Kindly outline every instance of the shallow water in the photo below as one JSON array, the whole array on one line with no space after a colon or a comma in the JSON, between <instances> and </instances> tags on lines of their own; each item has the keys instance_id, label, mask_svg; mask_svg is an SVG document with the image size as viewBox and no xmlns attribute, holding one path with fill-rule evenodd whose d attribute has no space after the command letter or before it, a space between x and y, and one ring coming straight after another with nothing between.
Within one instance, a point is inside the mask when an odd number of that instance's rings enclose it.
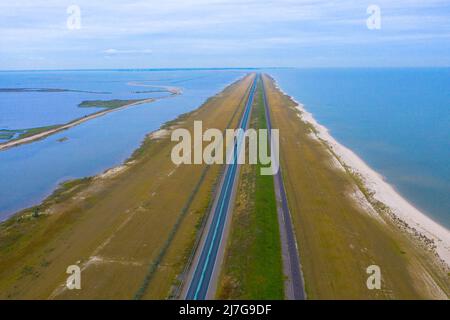
<instances>
[{"instance_id":1,"label":"shallow water","mask_svg":"<svg viewBox=\"0 0 450 320\"><path fill-rule=\"evenodd\" d=\"M38 203L51 193L59 183L65 180L98 174L107 168L118 165L131 155L148 133L159 128L162 124L198 107L208 98L219 92L226 86L245 74L245 71L221 70L175 70L169 71L85 71L0 73L1 83L0 87L20 87L24 86L36 88L64 88L91 91L104 91L113 92L114 98L130 99L130 88L126 83L136 81L154 85L182 87L182 95L156 101L152 103L135 106L88 121L70 129L53 135L45 139L16 147L0 152L0 219L3 220L16 211ZM79 115L77 105L80 99L85 99L84 93L79 95L70 93L18 93L0 93L0 127L5 124L9 127L20 128L53 124L63 121L68 121ZM133 87L131 90L146 90L146 87ZM92 99L99 99L97 95L87 94ZM38 111L30 106L38 106L44 110ZM68 140L61 142L57 140L64 137ZM8 101L3 100L4 95L8 95ZM54 101L58 102L57 108ZM36 105L35 99L39 101Z\"/></svg>"},{"instance_id":2,"label":"shallow water","mask_svg":"<svg viewBox=\"0 0 450 320\"><path fill-rule=\"evenodd\" d=\"M320 123L330 129L330 133L340 142L351 149L390 183L409 201L438 222L450 229L450 69L289 69L267 70L286 92L304 105Z\"/></svg>"}]
</instances>

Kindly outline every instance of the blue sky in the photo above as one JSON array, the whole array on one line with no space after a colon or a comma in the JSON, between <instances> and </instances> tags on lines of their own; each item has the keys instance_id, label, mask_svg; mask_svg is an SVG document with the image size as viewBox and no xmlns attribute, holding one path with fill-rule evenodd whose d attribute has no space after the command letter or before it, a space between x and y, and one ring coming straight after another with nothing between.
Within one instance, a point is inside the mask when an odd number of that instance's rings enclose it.
<instances>
[{"instance_id":1,"label":"blue sky","mask_svg":"<svg viewBox=\"0 0 450 320\"><path fill-rule=\"evenodd\" d=\"M140 68L185 67L254 67L265 66L288 67L357 67L450 66L450 0L346 0L334 1L312 0L143 0L136 1L113 0L16 0L0 2L0 69ZM374 4L381 9L381 29L371 30L366 25L368 6ZM71 29L67 28L67 8L71 5L79 6L81 14L81 29Z\"/></svg>"}]
</instances>

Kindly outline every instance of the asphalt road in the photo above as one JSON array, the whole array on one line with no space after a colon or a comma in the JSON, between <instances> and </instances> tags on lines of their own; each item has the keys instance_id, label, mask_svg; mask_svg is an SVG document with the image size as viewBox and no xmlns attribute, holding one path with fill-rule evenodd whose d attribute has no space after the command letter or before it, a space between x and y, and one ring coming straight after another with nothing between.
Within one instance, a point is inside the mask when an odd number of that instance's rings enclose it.
<instances>
[{"instance_id":1,"label":"asphalt road","mask_svg":"<svg viewBox=\"0 0 450 320\"><path fill-rule=\"evenodd\" d=\"M286 192L284 186L281 165L277 173L274 177L275 192L277 200L277 209L279 217L280 233L282 245L283 265L284 272L287 273L287 280L285 283L285 291L287 299L298 300L305 300L306 297L302 272L297 248L297 244L292 224L291 216L287 200ZM262 83L263 97L267 127L269 131L269 140L272 127L270 115L269 106L264 86Z\"/></svg>"},{"instance_id":2,"label":"asphalt road","mask_svg":"<svg viewBox=\"0 0 450 320\"><path fill-rule=\"evenodd\" d=\"M199 248L201 251L199 258L194 262L194 273L189 283L185 298L188 300L202 300L207 299L211 284L211 279L216 267L216 262L219 249L221 246L222 238L228 214L233 205L233 191L235 191L236 180L239 165L237 159L243 139L243 135L239 135L234 142L234 161L226 166L224 176L218 196L212 209L213 213L211 222L205 230L206 234L206 238L203 243ZM248 126L258 78L259 77L255 77L247 100L242 118L239 127L245 130Z\"/></svg>"}]
</instances>

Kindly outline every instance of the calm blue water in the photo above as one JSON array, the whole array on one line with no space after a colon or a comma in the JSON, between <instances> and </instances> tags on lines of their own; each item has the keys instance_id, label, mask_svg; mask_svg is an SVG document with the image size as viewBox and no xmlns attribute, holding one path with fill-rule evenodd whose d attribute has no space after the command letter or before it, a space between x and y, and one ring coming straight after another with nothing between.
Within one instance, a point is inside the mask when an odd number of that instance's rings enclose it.
<instances>
[{"instance_id":1,"label":"calm blue water","mask_svg":"<svg viewBox=\"0 0 450 320\"><path fill-rule=\"evenodd\" d=\"M337 140L354 151L391 184L414 205L445 226L450 228L450 69L283 69L267 71L279 82L282 89L304 105L320 123L326 126Z\"/></svg>"},{"instance_id":2,"label":"calm blue water","mask_svg":"<svg viewBox=\"0 0 450 320\"><path fill-rule=\"evenodd\" d=\"M140 145L146 134L160 127L163 123L198 107L209 97L219 92L226 86L245 74L245 71L174 70L170 71L96 71L0 73L0 87L58 88L112 92L108 95L77 93L0 93L0 130L3 124L10 128L24 128L65 122L79 116L77 104L87 96L91 99L110 99L109 97L128 99L137 96L131 91L142 91L150 89L145 87L131 87L126 83L139 81L148 84L182 87L183 95L133 107L106 115L87 122L39 141L23 145L0 152L0 220L4 219L14 212L38 203L51 193L59 183L65 180L93 175L123 162ZM66 141L58 142L62 137L68 137Z\"/></svg>"},{"instance_id":3,"label":"calm blue water","mask_svg":"<svg viewBox=\"0 0 450 320\"><path fill-rule=\"evenodd\" d=\"M148 91L162 90L157 86L167 86L182 87L184 82L196 79L203 79L211 75L206 72L183 71L161 72L92 71L83 72L57 71L55 72L0 72L0 89L25 88L64 89L72 91L60 92L0 92L0 129L24 129L65 123L69 121L98 111L101 108L79 108L78 104L86 100L136 99L167 96L168 92L150 92Z\"/></svg>"}]
</instances>

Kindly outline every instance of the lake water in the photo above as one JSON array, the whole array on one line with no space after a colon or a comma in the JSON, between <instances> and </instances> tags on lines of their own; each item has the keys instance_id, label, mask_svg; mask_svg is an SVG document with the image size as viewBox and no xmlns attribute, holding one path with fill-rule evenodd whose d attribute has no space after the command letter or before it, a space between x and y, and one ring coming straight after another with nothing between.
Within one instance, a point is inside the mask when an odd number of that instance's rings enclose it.
<instances>
[{"instance_id":1,"label":"lake water","mask_svg":"<svg viewBox=\"0 0 450 320\"><path fill-rule=\"evenodd\" d=\"M337 140L354 151L367 163L378 172L406 198L417 207L446 227L450 228L450 68L436 69L279 69L267 70L278 82L283 90L303 104L321 124L327 127Z\"/></svg>"},{"instance_id":2,"label":"lake water","mask_svg":"<svg viewBox=\"0 0 450 320\"><path fill-rule=\"evenodd\" d=\"M155 89L147 86L139 87L128 84L136 83L154 86L168 86L181 88L184 93L180 95L110 113L39 141L0 151L0 220L3 220L16 211L39 203L55 189L59 183L65 180L98 174L106 169L121 164L139 146L146 134L159 128L162 124L198 107L206 100L247 72L238 70L149 70L145 71L68 71L46 72L0 72L0 88L43 88L79 90L88 92L0 92L0 129L22 129L63 123L98 110L94 108L77 108L78 104L84 100L132 99L162 96L168 93L135 93ZM68 139L62 142L57 141L64 137Z\"/></svg>"}]
</instances>

